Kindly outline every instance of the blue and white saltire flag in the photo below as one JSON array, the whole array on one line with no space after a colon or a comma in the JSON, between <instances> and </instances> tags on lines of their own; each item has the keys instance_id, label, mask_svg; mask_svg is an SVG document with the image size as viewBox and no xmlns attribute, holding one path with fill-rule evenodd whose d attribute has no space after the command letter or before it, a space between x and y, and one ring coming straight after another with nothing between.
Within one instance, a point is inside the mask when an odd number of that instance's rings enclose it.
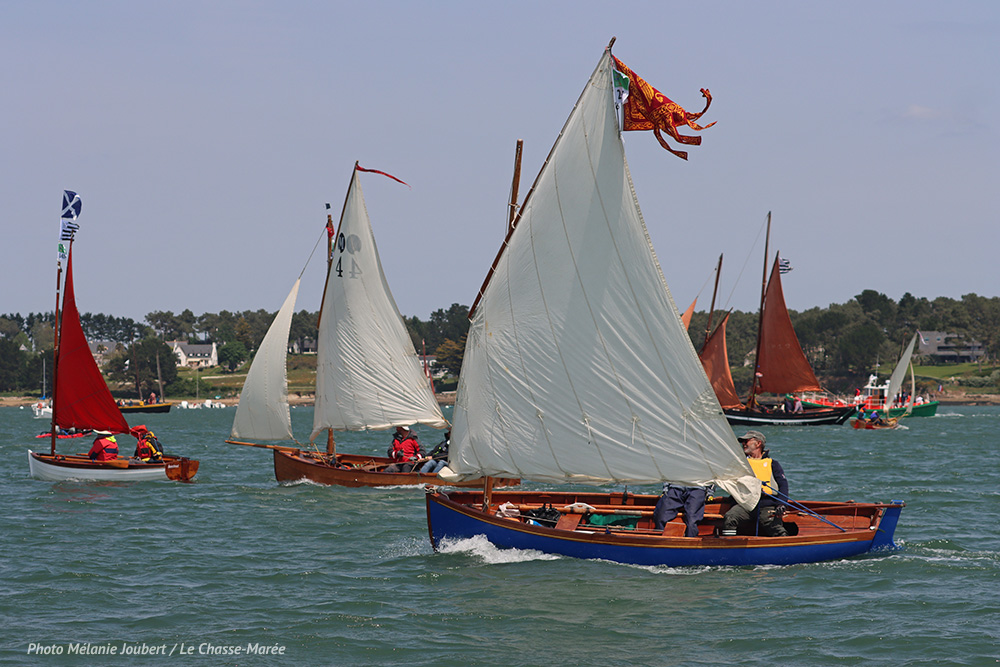
<instances>
[{"instance_id":1,"label":"blue and white saltire flag","mask_svg":"<svg viewBox=\"0 0 1000 667\"><path fill-rule=\"evenodd\" d=\"M67 256L69 242L74 240L75 234L79 227L76 221L82 209L82 201L77 193L68 190L64 191L60 227L60 235L58 249L58 259L60 262L65 260Z\"/></svg>"},{"instance_id":2,"label":"blue and white saltire flag","mask_svg":"<svg viewBox=\"0 0 1000 667\"><path fill-rule=\"evenodd\" d=\"M788 260L780 257L779 262L779 274L785 274L793 270L793 268Z\"/></svg>"}]
</instances>

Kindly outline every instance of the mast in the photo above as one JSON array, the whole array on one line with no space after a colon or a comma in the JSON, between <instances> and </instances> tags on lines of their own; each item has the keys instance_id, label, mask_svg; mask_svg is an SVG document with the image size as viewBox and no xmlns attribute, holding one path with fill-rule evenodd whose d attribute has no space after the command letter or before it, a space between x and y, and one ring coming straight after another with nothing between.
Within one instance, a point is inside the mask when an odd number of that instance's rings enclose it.
<instances>
[{"instance_id":1,"label":"mast","mask_svg":"<svg viewBox=\"0 0 1000 667\"><path fill-rule=\"evenodd\" d=\"M165 398L163 390L162 376L160 362L159 352L157 349L156 357L157 375L157 379L159 392L160 402L165 402Z\"/></svg>"},{"instance_id":2,"label":"mast","mask_svg":"<svg viewBox=\"0 0 1000 667\"><path fill-rule=\"evenodd\" d=\"M703 350L710 337L712 321L716 300L718 285L720 277L723 258L723 254L720 254L717 267L712 299L705 331L705 337L702 348Z\"/></svg>"},{"instance_id":3,"label":"mast","mask_svg":"<svg viewBox=\"0 0 1000 667\"><path fill-rule=\"evenodd\" d=\"M59 334L60 334L60 311L59 307L60 301L60 291L62 267L61 261L57 261L56 299L55 314L53 325L54 329L53 348L53 392L51 400L52 414L50 432L50 454L54 456L55 454L56 432L57 428L56 421L56 393L58 366ZM70 252L72 247L72 238L70 241Z\"/></svg>"},{"instance_id":4,"label":"mast","mask_svg":"<svg viewBox=\"0 0 1000 667\"><path fill-rule=\"evenodd\" d=\"M323 307L326 300L326 293L333 264L333 249L340 230L333 227L332 216L330 212L330 204L327 202L327 230L334 230L333 234L328 233L327 256L327 270L324 282L324 289L319 310L317 325L317 331L322 317ZM332 427L327 430L327 439L326 454L333 459L336 455L336 444ZM347 191L340 218L340 224L343 224L344 213L353 188L354 179L360 162L356 161L352 171L351 183Z\"/></svg>"},{"instance_id":5,"label":"mast","mask_svg":"<svg viewBox=\"0 0 1000 667\"><path fill-rule=\"evenodd\" d=\"M755 371L753 375L751 387L747 402L747 406L748 410L753 408L756 404L755 398L758 382L759 363L761 348L761 332L763 324L763 317L767 284L767 261L769 249L769 238L771 222L771 213L769 210L767 218L767 228L765 240L764 256L761 294L758 323L757 343L754 363Z\"/></svg>"},{"instance_id":6,"label":"mast","mask_svg":"<svg viewBox=\"0 0 1000 667\"><path fill-rule=\"evenodd\" d=\"M513 228L517 210L517 200L519 187L523 141L522 139L517 139L516 146L513 179L509 205L508 228L508 234Z\"/></svg>"}]
</instances>

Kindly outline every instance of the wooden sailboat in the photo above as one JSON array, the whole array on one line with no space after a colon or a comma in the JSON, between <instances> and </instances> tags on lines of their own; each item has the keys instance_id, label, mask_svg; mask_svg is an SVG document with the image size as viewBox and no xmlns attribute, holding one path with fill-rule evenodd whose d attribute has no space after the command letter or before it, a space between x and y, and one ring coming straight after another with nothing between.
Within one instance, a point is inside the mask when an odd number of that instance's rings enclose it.
<instances>
[{"instance_id":1,"label":"wooden sailboat","mask_svg":"<svg viewBox=\"0 0 1000 667\"><path fill-rule=\"evenodd\" d=\"M759 393L792 394L807 391L823 391L802 350L791 323L783 296L780 274L780 256L776 256L769 279L767 279L767 241L765 241L764 281L762 287L756 354L756 368L749 395L745 403L738 398L729 368L725 340L725 326L728 316L724 317L718 328L708 337L700 355L702 361L730 424L749 426L782 425L813 425L844 424L856 410L853 406L831 407L804 407L801 412L786 411L779 405L765 405L758 400ZM767 227L768 241L770 230L770 212Z\"/></svg>"},{"instance_id":2,"label":"wooden sailboat","mask_svg":"<svg viewBox=\"0 0 1000 667\"><path fill-rule=\"evenodd\" d=\"M91 353L81 325L75 298L73 275L72 240L68 252L62 312L56 314L56 361L53 374L51 445L49 454L28 451L29 472L32 476L42 480L125 481L166 480L190 481L198 471L199 461L184 457L164 455L160 461L144 462L137 459L119 458L108 461L93 461L85 454L56 454L55 445L58 429L99 430L120 434L130 433L138 438L145 431L145 427L130 428L114 400Z\"/></svg>"},{"instance_id":3,"label":"wooden sailboat","mask_svg":"<svg viewBox=\"0 0 1000 667\"><path fill-rule=\"evenodd\" d=\"M785 537L716 537L714 529L732 502L754 508L762 489L736 440L688 338L653 251L632 186L613 99L617 64L608 47L569 117L508 234L473 307L457 398L447 474L460 481L479 476L517 475L531 481L554 484L716 484L731 496L709 504L699 537L683 537L684 525L678 519L655 531L651 516L658 496L626 492L493 490L432 491L425 496L430 540L436 550L446 541L483 536L496 546L648 565L678 565L792 563L841 558L879 549L889 549L902 504L796 503L784 520L796 524L798 535ZM551 518L530 517L542 506Z\"/></svg>"},{"instance_id":4,"label":"wooden sailboat","mask_svg":"<svg viewBox=\"0 0 1000 667\"><path fill-rule=\"evenodd\" d=\"M852 426L857 429L896 429L901 418L909 415L912 411L915 392L915 379L911 361L918 334L914 335L894 369L887 384L885 399L886 403L892 403L902 386L908 368L911 378L911 391L902 414L895 416L888 416L880 413L874 418L860 414L858 418L852 420Z\"/></svg>"},{"instance_id":5,"label":"wooden sailboat","mask_svg":"<svg viewBox=\"0 0 1000 667\"><path fill-rule=\"evenodd\" d=\"M334 431L389 431L398 426L421 424L440 429L450 426L441 411L384 277L358 175L365 170L355 163L337 234L330 239L327 278L320 314L314 420L310 443L326 434L326 450L260 443L271 441L294 441L287 399L286 357L288 336L300 279L296 282L267 333L247 375L228 443L272 448L275 474L280 483L305 479L320 484L355 487L442 484L437 474L384 471L394 461L386 456L344 454L336 451Z\"/></svg>"}]
</instances>

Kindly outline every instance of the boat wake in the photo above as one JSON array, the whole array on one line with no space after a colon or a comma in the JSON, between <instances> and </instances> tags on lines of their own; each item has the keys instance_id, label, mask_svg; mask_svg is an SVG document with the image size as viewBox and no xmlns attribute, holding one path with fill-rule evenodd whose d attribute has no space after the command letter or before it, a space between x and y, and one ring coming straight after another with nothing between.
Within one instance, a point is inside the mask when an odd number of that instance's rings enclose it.
<instances>
[{"instance_id":1,"label":"boat wake","mask_svg":"<svg viewBox=\"0 0 1000 667\"><path fill-rule=\"evenodd\" d=\"M455 539L445 538L439 543L438 551L442 553L455 554L467 554L488 565L524 562L558 560L560 556L552 554L548 554L534 550L508 549L501 549L490 543L483 534L469 538Z\"/></svg>"}]
</instances>

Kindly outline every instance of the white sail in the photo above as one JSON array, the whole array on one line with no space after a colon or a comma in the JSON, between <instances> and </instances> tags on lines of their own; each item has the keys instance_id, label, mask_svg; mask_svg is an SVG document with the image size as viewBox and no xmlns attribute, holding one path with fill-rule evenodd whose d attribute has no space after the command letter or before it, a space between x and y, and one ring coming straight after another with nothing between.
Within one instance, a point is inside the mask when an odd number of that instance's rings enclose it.
<instances>
[{"instance_id":1,"label":"white sail","mask_svg":"<svg viewBox=\"0 0 1000 667\"><path fill-rule=\"evenodd\" d=\"M356 170L353 174L333 251L319 323L316 398L312 439L325 429L344 430L377 430L418 423L442 429L448 425L431 390L384 276Z\"/></svg>"},{"instance_id":2,"label":"white sail","mask_svg":"<svg viewBox=\"0 0 1000 667\"><path fill-rule=\"evenodd\" d=\"M301 278L294 285L276 316L256 353L245 381L231 431L231 438L243 438L255 440L293 440L287 396L287 371L286 360L290 327Z\"/></svg>"},{"instance_id":3,"label":"white sail","mask_svg":"<svg viewBox=\"0 0 1000 667\"><path fill-rule=\"evenodd\" d=\"M917 334L914 335L893 371L890 377L885 398L886 403L885 408L888 411L901 387L907 371L917 339Z\"/></svg>"},{"instance_id":4,"label":"white sail","mask_svg":"<svg viewBox=\"0 0 1000 667\"><path fill-rule=\"evenodd\" d=\"M606 51L541 171L473 314L459 385L449 463L457 477L504 476L551 482L721 484L739 503L753 507L761 490L725 417L682 323L657 261L633 191L612 98L612 61Z\"/></svg>"}]
</instances>

